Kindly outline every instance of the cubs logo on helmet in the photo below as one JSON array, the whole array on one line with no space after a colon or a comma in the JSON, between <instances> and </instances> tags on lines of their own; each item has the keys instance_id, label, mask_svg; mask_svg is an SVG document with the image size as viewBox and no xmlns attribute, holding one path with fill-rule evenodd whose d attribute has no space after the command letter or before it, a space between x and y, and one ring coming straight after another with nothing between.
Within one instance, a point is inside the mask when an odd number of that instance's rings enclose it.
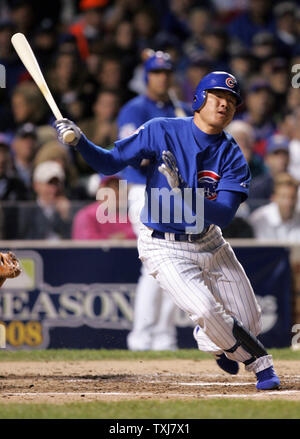
<instances>
[{"instance_id":1,"label":"cubs logo on helmet","mask_svg":"<svg viewBox=\"0 0 300 439\"><path fill-rule=\"evenodd\" d=\"M233 88L235 87L236 82L232 77L228 77L225 82L228 87Z\"/></svg>"},{"instance_id":2,"label":"cubs logo on helmet","mask_svg":"<svg viewBox=\"0 0 300 439\"><path fill-rule=\"evenodd\" d=\"M218 183L221 177L213 171L208 170L198 171L197 177L198 187L200 188L204 188L204 197L210 200L214 200L217 198L217 194L216 190L218 185Z\"/></svg>"}]
</instances>

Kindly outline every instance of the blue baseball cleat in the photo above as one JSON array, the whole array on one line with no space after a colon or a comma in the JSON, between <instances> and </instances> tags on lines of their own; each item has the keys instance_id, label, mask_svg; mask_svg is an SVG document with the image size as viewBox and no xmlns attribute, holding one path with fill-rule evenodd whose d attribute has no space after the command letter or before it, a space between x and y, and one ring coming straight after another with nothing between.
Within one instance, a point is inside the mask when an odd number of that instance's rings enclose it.
<instances>
[{"instance_id":1,"label":"blue baseball cleat","mask_svg":"<svg viewBox=\"0 0 300 439\"><path fill-rule=\"evenodd\" d=\"M280 381L274 370L273 366L271 366L261 371L256 373L257 380L256 388L259 390L270 390L278 388L280 384Z\"/></svg>"},{"instance_id":2,"label":"blue baseball cleat","mask_svg":"<svg viewBox=\"0 0 300 439\"><path fill-rule=\"evenodd\" d=\"M228 359L224 353L223 354L217 355L215 355L217 364L221 369L230 374L235 375L239 372L239 366L238 362Z\"/></svg>"}]
</instances>

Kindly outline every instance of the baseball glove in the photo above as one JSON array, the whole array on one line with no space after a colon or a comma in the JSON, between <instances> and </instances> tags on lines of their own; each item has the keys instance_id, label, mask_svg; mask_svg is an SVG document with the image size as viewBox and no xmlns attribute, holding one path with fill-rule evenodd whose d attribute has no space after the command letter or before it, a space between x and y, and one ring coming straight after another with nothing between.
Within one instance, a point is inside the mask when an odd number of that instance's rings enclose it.
<instances>
[{"instance_id":1,"label":"baseball glove","mask_svg":"<svg viewBox=\"0 0 300 439\"><path fill-rule=\"evenodd\" d=\"M2 285L4 281L8 278L13 278L18 276L21 272L21 268L19 260L17 258L14 253L10 251L6 253L0 252L0 286Z\"/></svg>"}]
</instances>

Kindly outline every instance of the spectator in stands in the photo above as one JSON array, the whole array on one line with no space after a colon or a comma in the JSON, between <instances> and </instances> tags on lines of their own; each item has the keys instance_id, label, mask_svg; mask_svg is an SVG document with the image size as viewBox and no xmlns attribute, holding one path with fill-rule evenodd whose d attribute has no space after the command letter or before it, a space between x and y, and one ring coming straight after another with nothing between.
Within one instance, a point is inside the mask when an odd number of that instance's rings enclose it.
<instances>
[{"instance_id":1,"label":"spectator in stands","mask_svg":"<svg viewBox=\"0 0 300 439\"><path fill-rule=\"evenodd\" d=\"M180 84L182 95L182 100L186 102L192 102L194 97L196 88L201 79L207 74L212 71L211 60L202 51L202 54L198 54L188 59L188 64L181 79Z\"/></svg>"},{"instance_id":2,"label":"spectator in stands","mask_svg":"<svg viewBox=\"0 0 300 439\"><path fill-rule=\"evenodd\" d=\"M267 172L254 178L253 179L250 184L249 196L247 201L249 206L254 209L270 202L273 191L274 181L279 174L287 172L289 161L289 139L281 134L275 134L268 139L264 161L267 169Z\"/></svg>"},{"instance_id":3,"label":"spectator in stands","mask_svg":"<svg viewBox=\"0 0 300 439\"><path fill-rule=\"evenodd\" d=\"M254 130L254 151L260 155L264 156L266 139L274 133L276 126L273 119L274 97L270 84L265 80L261 78L254 78L249 84L245 98L246 110L241 116L241 118L252 126Z\"/></svg>"},{"instance_id":4,"label":"spectator in stands","mask_svg":"<svg viewBox=\"0 0 300 439\"><path fill-rule=\"evenodd\" d=\"M88 119L83 120L78 124L82 131L88 134L90 139L96 144L102 145L104 147L110 147L116 139L118 134L118 130L116 121L116 117L120 108L120 98L118 93L113 90L103 89L98 92L96 101L93 107L93 117ZM74 153L76 166L82 176L93 174L95 172L86 163L80 154L75 151Z\"/></svg>"},{"instance_id":5,"label":"spectator in stands","mask_svg":"<svg viewBox=\"0 0 300 439\"><path fill-rule=\"evenodd\" d=\"M80 16L79 20L70 26L69 31L76 39L79 52L82 59L85 60L88 56L90 52L90 46L91 42L97 39L104 39L104 25L103 16L105 8L109 2L108 0L80 0L79 7L82 15Z\"/></svg>"},{"instance_id":6,"label":"spectator in stands","mask_svg":"<svg viewBox=\"0 0 300 439\"><path fill-rule=\"evenodd\" d=\"M289 87L287 94L286 106L286 110L288 111L290 110L291 111L295 110L300 107L300 97L299 88Z\"/></svg>"},{"instance_id":7,"label":"spectator in stands","mask_svg":"<svg viewBox=\"0 0 300 439\"><path fill-rule=\"evenodd\" d=\"M16 172L19 177L23 182L30 192L31 190L32 181L33 159L38 147L37 138L37 134L36 129L34 125L30 123L26 123L17 130L15 137L12 142L11 146L14 157L14 165Z\"/></svg>"},{"instance_id":8,"label":"spectator in stands","mask_svg":"<svg viewBox=\"0 0 300 439\"><path fill-rule=\"evenodd\" d=\"M30 198L29 193L25 185L21 179L17 176L13 169L13 162L10 151L10 147L8 137L0 133L0 200L5 201L10 201L27 200Z\"/></svg>"},{"instance_id":9,"label":"spectator in stands","mask_svg":"<svg viewBox=\"0 0 300 439\"><path fill-rule=\"evenodd\" d=\"M13 92L12 97L12 109L14 122L16 127L19 127L25 123L29 122L35 125L42 125L48 122L47 114L48 115L46 106L45 101L39 89L32 81L27 81L16 86Z\"/></svg>"},{"instance_id":10,"label":"spectator in stands","mask_svg":"<svg viewBox=\"0 0 300 439\"><path fill-rule=\"evenodd\" d=\"M36 56L39 61L39 64L43 70L48 68L54 57L57 50L57 38L56 27L53 21L49 18L44 18L38 26L34 33L33 45L33 49Z\"/></svg>"},{"instance_id":11,"label":"spectator in stands","mask_svg":"<svg viewBox=\"0 0 300 439\"><path fill-rule=\"evenodd\" d=\"M276 29L274 18L272 12L272 4L271 0L249 0L248 6L248 10L236 17L229 25L228 29L230 34L233 39L238 39L241 43L247 47L251 47L253 38L258 32L267 31L274 33Z\"/></svg>"},{"instance_id":12,"label":"spectator in stands","mask_svg":"<svg viewBox=\"0 0 300 439\"><path fill-rule=\"evenodd\" d=\"M282 57L274 57L264 62L261 67L262 76L264 76L268 81L272 90L274 98L276 105L274 108L275 114L274 118L280 118L284 110L286 104L287 96L290 86L290 74L289 67L288 63L286 59Z\"/></svg>"},{"instance_id":13,"label":"spectator in stands","mask_svg":"<svg viewBox=\"0 0 300 439\"><path fill-rule=\"evenodd\" d=\"M85 207L78 211L74 218L72 229L72 239L116 239L120 240L127 239L136 239L136 238L127 214L127 210L124 209L127 198L119 189L119 185L120 179L115 176L110 176L102 180L97 193L97 199L102 199L102 203L97 201ZM102 194L100 190L104 190ZM107 200L103 200L104 196Z\"/></svg>"},{"instance_id":14,"label":"spectator in stands","mask_svg":"<svg viewBox=\"0 0 300 439\"><path fill-rule=\"evenodd\" d=\"M291 54L296 44L296 13L297 7L296 3L289 1L284 1L277 4L274 9L274 14L276 21L276 35L280 45L280 49L289 55Z\"/></svg>"},{"instance_id":15,"label":"spectator in stands","mask_svg":"<svg viewBox=\"0 0 300 439\"><path fill-rule=\"evenodd\" d=\"M246 87L250 77L253 73L254 67L254 58L249 50L238 45L239 46L232 47L230 52L230 56L229 65L230 70L238 80L238 81L243 91Z\"/></svg>"},{"instance_id":16,"label":"spectator in stands","mask_svg":"<svg viewBox=\"0 0 300 439\"><path fill-rule=\"evenodd\" d=\"M211 24L212 16L211 11L207 7L203 6L199 6L192 9L189 14L189 18L188 23L191 34L189 38L185 42L183 46L183 50L186 55L190 58L194 57L199 53L203 52L204 48L204 41L205 35L207 30Z\"/></svg>"},{"instance_id":17,"label":"spectator in stands","mask_svg":"<svg viewBox=\"0 0 300 439\"><path fill-rule=\"evenodd\" d=\"M104 49L104 53L108 53L113 54L121 61L122 65L122 71L123 81L126 85L131 78L134 70L139 61L139 54L137 48L134 28L132 22L126 20L122 20L119 24L116 29L114 34L113 39L109 39L108 43L105 44Z\"/></svg>"},{"instance_id":18,"label":"spectator in stands","mask_svg":"<svg viewBox=\"0 0 300 439\"><path fill-rule=\"evenodd\" d=\"M211 24L206 30L205 34L203 38L203 43L204 51L210 59L213 70L220 71L229 71L229 62L228 45L229 41L227 32L222 26L216 25Z\"/></svg>"},{"instance_id":19,"label":"spectator in stands","mask_svg":"<svg viewBox=\"0 0 300 439\"><path fill-rule=\"evenodd\" d=\"M119 94L112 90L101 89L98 94L96 101L93 107L94 118L81 121L79 125L83 132L87 133L92 142L103 147L107 147L111 146L117 137L118 132L117 130L116 117L120 108L120 103Z\"/></svg>"},{"instance_id":20,"label":"spectator in stands","mask_svg":"<svg viewBox=\"0 0 300 439\"><path fill-rule=\"evenodd\" d=\"M255 236L258 239L281 240L293 242L300 242L300 213L296 209L298 197L298 189L299 183L290 175L286 173L282 173L277 176L274 183L274 188L272 198L272 202L255 210L251 215L249 219L253 227Z\"/></svg>"},{"instance_id":21,"label":"spectator in stands","mask_svg":"<svg viewBox=\"0 0 300 439\"><path fill-rule=\"evenodd\" d=\"M30 37L33 31L34 27L36 23L36 15L32 3L25 0L10 0L9 4L11 11L11 18L15 28L15 31L23 33L29 37Z\"/></svg>"},{"instance_id":22,"label":"spectator in stands","mask_svg":"<svg viewBox=\"0 0 300 439\"><path fill-rule=\"evenodd\" d=\"M259 67L262 62L269 59L270 57L274 57L276 55L277 51L276 38L272 32L259 32L253 36L252 46L251 51L252 55L255 57L258 67Z\"/></svg>"},{"instance_id":23,"label":"spectator in stands","mask_svg":"<svg viewBox=\"0 0 300 439\"><path fill-rule=\"evenodd\" d=\"M20 213L19 238L31 240L41 239L56 240L70 238L71 224L71 207L69 201L64 194L64 185L65 175L62 166L58 163L54 161L47 161L40 164L34 169L33 178L33 186L36 196L36 202L34 206L22 208Z\"/></svg>"},{"instance_id":24,"label":"spectator in stands","mask_svg":"<svg viewBox=\"0 0 300 439\"><path fill-rule=\"evenodd\" d=\"M48 80L51 91L55 94L56 100L62 112L67 112L67 114L71 116L77 121L83 117L84 107L80 100L80 92L83 86L86 76L85 71L81 69L81 64L76 54L71 52L59 52L56 58L53 69L50 71Z\"/></svg>"},{"instance_id":25,"label":"spectator in stands","mask_svg":"<svg viewBox=\"0 0 300 439\"><path fill-rule=\"evenodd\" d=\"M240 147L248 163L252 175L262 175L265 171L263 160L258 155L253 152L254 140L254 131L251 125L241 120L236 120L231 122L226 129L227 132L232 135ZM251 238L254 236L252 227L247 220L250 213L250 207L248 201L241 204L233 220L229 226L222 230L224 237L229 238Z\"/></svg>"},{"instance_id":26,"label":"spectator in stands","mask_svg":"<svg viewBox=\"0 0 300 439\"><path fill-rule=\"evenodd\" d=\"M82 199L85 194L80 191L78 193L78 172L74 164L72 159L72 155L73 151L68 150L60 143L56 139L47 141L41 145L35 156L34 161L34 167L36 167L40 164L44 162L50 161L54 161L58 163L63 169L65 177L64 180L65 187L65 191L68 197L72 199Z\"/></svg>"},{"instance_id":27,"label":"spectator in stands","mask_svg":"<svg viewBox=\"0 0 300 439\"><path fill-rule=\"evenodd\" d=\"M124 84L122 73L122 65L120 60L114 55L105 55L102 59L100 64L100 68L97 77L98 85L100 88L112 90L119 94L121 101L123 102L127 101L131 96L132 98L132 93L128 89L126 84Z\"/></svg>"},{"instance_id":28,"label":"spectator in stands","mask_svg":"<svg viewBox=\"0 0 300 439\"><path fill-rule=\"evenodd\" d=\"M251 173L252 178L256 177L265 173L266 171L263 160L259 155L254 152L255 133L253 127L248 123L244 121L240 120L235 120L229 124L226 129L227 132L232 135L240 147L248 163Z\"/></svg>"},{"instance_id":29,"label":"spectator in stands","mask_svg":"<svg viewBox=\"0 0 300 439\"><path fill-rule=\"evenodd\" d=\"M6 135L0 134L0 184L1 216L1 229L0 234L3 239L16 239L17 236L19 213L18 201L24 201L30 199L30 193L21 179L19 179L13 169L12 158L10 152L9 140Z\"/></svg>"}]
</instances>

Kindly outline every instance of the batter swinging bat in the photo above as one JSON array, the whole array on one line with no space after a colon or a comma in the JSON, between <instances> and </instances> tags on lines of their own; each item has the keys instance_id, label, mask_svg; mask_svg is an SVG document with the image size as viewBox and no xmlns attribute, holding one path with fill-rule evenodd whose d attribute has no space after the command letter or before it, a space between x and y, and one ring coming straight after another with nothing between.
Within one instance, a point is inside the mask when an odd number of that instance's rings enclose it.
<instances>
[{"instance_id":1,"label":"batter swinging bat","mask_svg":"<svg viewBox=\"0 0 300 439\"><path fill-rule=\"evenodd\" d=\"M53 97L48 87L35 56L24 34L20 33L17 33L12 36L11 41L18 55L26 68L30 74L44 96L54 115L56 120L64 118L63 117L55 102ZM64 134L63 139L65 143L70 143L75 139L75 135L73 131L69 130Z\"/></svg>"}]
</instances>

